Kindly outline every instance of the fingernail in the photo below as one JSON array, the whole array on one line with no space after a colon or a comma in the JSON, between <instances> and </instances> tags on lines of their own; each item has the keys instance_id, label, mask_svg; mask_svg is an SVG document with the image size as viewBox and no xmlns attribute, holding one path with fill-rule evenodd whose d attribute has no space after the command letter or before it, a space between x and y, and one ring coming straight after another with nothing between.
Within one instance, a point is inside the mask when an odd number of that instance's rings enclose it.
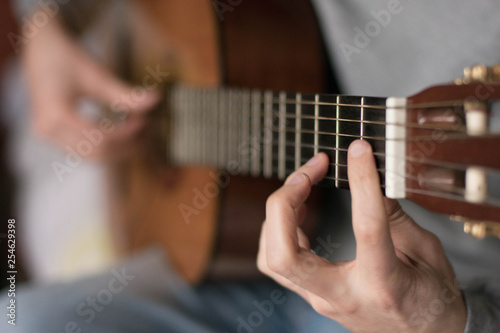
<instances>
[{"instance_id":1,"label":"fingernail","mask_svg":"<svg viewBox=\"0 0 500 333\"><path fill-rule=\"evenodd\" d=\"M320 160L319 154L316 155L309 160L306 164L308 166L312 166L317 164Z\"/></svg>"},{"instance_id":2,"label":"fingernail","mask_svg":"<svg viewBox=\"0 0 500 333\"><path fill-rule=\"evenodd\" d=\"M305 178L303 174L301 173L297 173L288 181L286 185L296 185L302 182L304 179Z\"/></svg>"},{"instance_id":3,"label":"fingernail","mask_svg":"<svg viewBox=\"0 0 500 333\"><path fill-rule=\"evenodd\" d=\"M357 157L365 153L368 149L368 143L365 142L361 140L357 140L352 143L351 144L349 148L349 154L353 157Z\"/></svg>"}]
</instances>

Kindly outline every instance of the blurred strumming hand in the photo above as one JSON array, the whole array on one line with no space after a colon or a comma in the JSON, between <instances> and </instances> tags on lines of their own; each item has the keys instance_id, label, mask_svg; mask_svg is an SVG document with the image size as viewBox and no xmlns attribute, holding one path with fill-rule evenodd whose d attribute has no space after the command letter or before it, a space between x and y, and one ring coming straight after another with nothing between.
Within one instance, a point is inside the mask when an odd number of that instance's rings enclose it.
<instances>
[{"instance_id":1,"label":"blurred strumming hand","mask_svg":"<svg viewBox=\"0 0 500 333\"><path fill-rule=\"evenodd\" d=\"M117 79L102 65L85 53L79 43L70 36L56 19L52 19L49 24L39 29L38 34L27 43L23 51L22 61L28 85L33 112L33 126L37 134L66 149L70 148L77 152L78 144L92 135L100 139L86 158L119 157L129 153L139 144L139 137L145 125L145 114L159 101L158 91L141 89L141 98L135 97L133 88ZM111 124L109 119L102 122L85 119L77 110L77 102L83 98L95 100L111 111L112 117L121 119L117 124Z\"/></svg>"}]
</instances>

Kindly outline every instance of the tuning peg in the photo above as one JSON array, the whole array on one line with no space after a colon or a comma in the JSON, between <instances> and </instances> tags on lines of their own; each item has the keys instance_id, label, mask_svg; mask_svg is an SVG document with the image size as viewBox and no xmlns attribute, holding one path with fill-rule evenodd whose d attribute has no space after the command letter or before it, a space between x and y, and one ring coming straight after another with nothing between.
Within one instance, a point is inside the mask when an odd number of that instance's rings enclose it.
<instances>
[{"instance_id":1,"label":"tuning peg","mask_svg":"<svg viewBox=\"0 0 500 333\"><path fill-rule=\"evenodd\" d=\"M496 64L498 65L493 66L492 70L493 76L493 81L496 82L500 82L500 64Z\"/></svg>"},{"instance_id":2,"label":"tuning peg","mask_svg":"<svg viewBox=\"0 0 500 333\"><path fill-rule=\"evenodd\" d=\"M464 217L460 216L450 216L451 220L464 223L464 232L473 236L478 239L482 239L488 236L491 236L500 238L500 223L483 221L471 221Z\"/></svg>"},{"instance_id":3,"label":"tuning peg","mask_svg":"<svg viewBox=\"0 0 500 333\"><path fill-rule=\"evenodd\" d=\"M466 84L474 82L500 83L500 64L489 67L483 64L478 64L464 69L464 77L455 81L455 84Z\"/></svg>"},{"instance_id":4,"label":"tuning peg","mask_svg":"<svg viewBox=\"0 0 500 333\"><path fill-rule=\"evenodd\" d=\"M464 232L469 234L476 238L482 239L488 236L492 236L500 238L500 227L497 223L489 222L466 222L464 225Z\"/></svg>"}]
</instances>

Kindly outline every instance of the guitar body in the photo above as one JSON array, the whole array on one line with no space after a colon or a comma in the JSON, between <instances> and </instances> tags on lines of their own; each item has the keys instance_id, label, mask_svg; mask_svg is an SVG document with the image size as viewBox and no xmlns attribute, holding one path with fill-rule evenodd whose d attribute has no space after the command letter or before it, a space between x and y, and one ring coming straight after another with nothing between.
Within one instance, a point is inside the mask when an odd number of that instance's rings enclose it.
<instances>
[{"instance_id":1,"label":"guitar body","mask_svg":"<svg viewBox=\"0 0 500 333\"><path fill-rule=\"evenodd\" d=\"M120 66L128 70L126 76L140 86L155 69L165 74L156 76L158 83L177 82L208 87L227 85L246 88L312 92L327 92L329 70L315 14L308 0L251 0L214 2L210 0L168 1L143 0L132 2L127 21L129 33L126 39L129 51L121 53L128 61ZM110 195L116 243L122 253L129 253L157 243L165 250L171 263L188 281L195 283L207 278L234 278L255 276L257 271L255 263L261 224L265 217L265 199L280 185L280 181L238 176L210 168L194 166L178 168L159 163L158 149L152 149L110 168ZM310 200L310 222L316 220L322 195L317 187ZM160 108L157 113L167 112Z\"/></svg>"}]
</instances>

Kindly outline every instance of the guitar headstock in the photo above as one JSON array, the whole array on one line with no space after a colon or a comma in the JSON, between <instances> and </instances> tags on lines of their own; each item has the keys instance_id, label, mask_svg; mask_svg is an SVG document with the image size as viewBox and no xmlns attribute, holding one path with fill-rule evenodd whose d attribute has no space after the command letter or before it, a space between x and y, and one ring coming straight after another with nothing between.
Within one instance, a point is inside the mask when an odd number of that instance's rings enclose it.
<instances>
[{"instance_id":1,"label":"guitar headstock","mask_svg":"<svg viewBox=\"0 0 500 333\"><path fill-rule=\"evenodd\" d=\"M494 111L492 107L495 101L500 100L500 65L489 67L478 65L464 70L465 76L449 85L431 87L407 99L406 110L406 152L404 177L407 198L430 210L449 215L455 220L465 222L464 230L476 237L483 237L489 235L500 237L500 196L495 197L493 189L500 186L498 182L494 185L493 179L500 174L500 133L493 131L492 122Z\"/></svg>"}]
</instances>

